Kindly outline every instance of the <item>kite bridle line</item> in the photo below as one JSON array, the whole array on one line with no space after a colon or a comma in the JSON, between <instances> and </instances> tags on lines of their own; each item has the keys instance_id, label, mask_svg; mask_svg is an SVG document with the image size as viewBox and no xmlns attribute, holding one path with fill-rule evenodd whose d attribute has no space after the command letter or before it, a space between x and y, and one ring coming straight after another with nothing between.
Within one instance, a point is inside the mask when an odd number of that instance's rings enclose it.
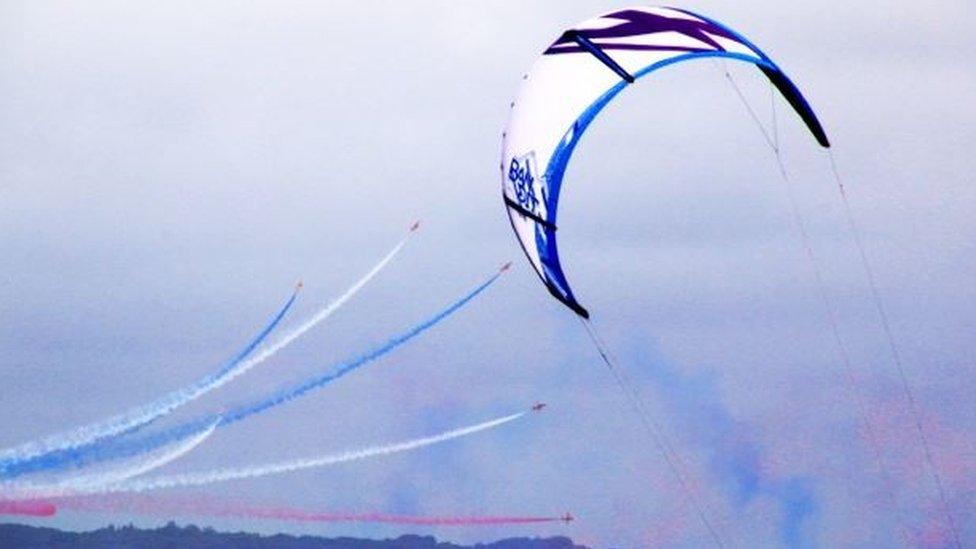
<instances>
[{"instance_id":1,"label":"kite bridle line","mask_svg":"<svg viewBox=\"0 0 976 549\"><path fill-rule=\"evenodd\" d=\"M778 141L778 130L774 126L773 133L777 138L772 138L729 70L727 64L723 63L719 69L750 116L774 156L781 180L784 185L790 206L792 222L814 276L815 285L830 329L836 352L842 365L843 376L848 386L848 391L854 399L871 445L875 461L879 469L889 502L905 534L910 538L912 533L898 506L890 474L883 458L883 452L875 430L863 395L858 387L849 353L841 335L833 304L826 287L820 262L813 249L805 221L796 199L792 181L785 167ZM769 105L775 114L775 96Z\"/></svg>"},{"instance_id":2,"label":"kite bridle line","mask_svg":"<svg viewBox=\"0 0 976 549\"><path fill-rule=\"evenodd\" d=\"M792 182L786 170L779 145L774 93L771 103L774 139L771 137L722 60L724 65L720 69L754 122L775 157L781 178L786 187L795 227L802 241L806 256L812 267L817 286L842 364L849 391L854 396L880 471L890 503L905 534L911 538L915 536L897 502L890 474L883 459L883 453L875 431L870 421L864 397L857 385L849 355L841 337L833 306L825 285L820 264L813 250L803 217L796 200ZM927 466L936 486L942 510L956 547L962 549L961 539L949 506L941 474L935 463L934 456L922 422L915 395L907 376L866 251L831 148L827 148L829 163L842 202L850 236L858 250L862 266L889 350L914 422L918 438L924 454Z\"/></svg>"},{"instance_id":3,"label":"kite bridle line","mask_svg":"<svg viewBox=\"0 0 976 549\"><path fill-rule=\"evenodd\" d=\"M590 319L576 315L582 324L605 364L613 376L618 386L625 394L634 410L640 418L643 426L652 439L678 483L685 497L693 506L699 519L717 547L724 548L725 546L712 523L708 520L700 495L688 481L683 471L684 467L683 461L654 416L646 407L639 393L627 374L614 357L608 347L596 331L595 327Z\"/></svg>"},{"instance_id":4,"label":"kite bridle line","mask_svg":"<svg viewBox=\"0 0 976 549\"><path fill-rule=\"evenodd\" d=\"M873 269L866 253L859 226L854 217L842 179L840 175L832 151L827 150L832 173L842 202L849 232L858 250L861 263L870 291L874 306L887 341L892 362L897 372L905 399L907 400L919 441L922 447L926 462L936 486L943 512L957 548L962 548L961 538L950 509L941 473L935 462L931 446L925 431L915 395L902 361L900 352L894 338L886 310L877 285Z\"/></svg>"},{"instance_id":5,"label":"kite bridle line","mask_svg":"<svg viewBox=\"0 0 976 549\"><path fill-rule=\"evenodd\" d=\"M775 158L780 177L784 185L790 206L792 222L812 271L825 318L829 326L837 355L842 365L842 373L857 407L871 444L876 462L881 471L891 504L896 508L894 492L883 456L863 395L857 386L854 370L850 355L841 335L833 303L825 284L821 264L813 249L805 221L796 199L792 182L785 167L778 141L778 131L775 120L775 93L770 103L774 126L771 132L767 130L729 71L728 66L724 64L719 69L752 119Z\"/></svg>"}]
</instances>

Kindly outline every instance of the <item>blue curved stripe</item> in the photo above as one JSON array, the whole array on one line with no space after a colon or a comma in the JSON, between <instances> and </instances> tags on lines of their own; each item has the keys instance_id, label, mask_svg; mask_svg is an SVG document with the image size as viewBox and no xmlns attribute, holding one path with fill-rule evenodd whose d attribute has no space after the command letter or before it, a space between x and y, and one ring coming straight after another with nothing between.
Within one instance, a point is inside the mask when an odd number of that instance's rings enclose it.
<instances>
[{"instance_id":1,"label":"blue curved stripe","mask_svg":"<svg viewBox=\"0 0 976 549\"><path fill-rule=\"evenodd\" d=\"M551 156L545 172L545 179L547 186L547 202L548 222L556 226L557 206L564 174L569 161L582 135L599 113L622 91L630 84L626 81L622 80L595 100L577 119L566 132ZM583 317L588 317L588 312L576 299L563 272L559 258L555 231L551 231L536 223L535 229L536 245L543 268L546 285L554 296ZM725 57L757 64L765 63L762 58L724 51L710 51L706 52L691 52L672 57L647 66L634 74L635 80L663 67L686 60L705 57Z\"/></svg>"},{"instance_id":2,"label":"blue curved stripe","mask_svg":"<svg viewBox=\"0 0 976 549\"><path fill-rule=\"evenodd\" d=\"M690 12L684 12L708 21L727 30L746 46L755 51L755 55L750 55L719 50L688 52L653 63L634 73L635 80L672 64L699 58L725 58L754 64L768 76L796 110L822 145L829 146L821 126L808 103L793 83L768 56L741 35L714 21ZM554 151L546 168L548 222L555 227L559 195L565 170L579 140L592 121L630 83L622 80L598 97L577 119L566 132ZM543 274L547 288L558 299L584 318L588 318L588 312L576 299L563 272L559 258L555 231L550 230L536 223L535 230L535 242L543 268Z\"/></svg>"}]
</instances>

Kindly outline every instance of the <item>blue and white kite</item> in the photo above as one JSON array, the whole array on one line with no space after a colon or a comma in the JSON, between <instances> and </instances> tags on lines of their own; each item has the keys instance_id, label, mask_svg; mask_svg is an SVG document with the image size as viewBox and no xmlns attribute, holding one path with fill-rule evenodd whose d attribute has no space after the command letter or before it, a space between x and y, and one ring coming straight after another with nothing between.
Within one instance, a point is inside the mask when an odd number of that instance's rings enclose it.
<instances>
[{"instance_id":1,"label":"blue and white kite","mask_svg":"<svg viewBox=\"0 0 976 549\"><path fill-rule=\"evenodd\" d=\"M641 77L663 67L682 61L701 58L727 58L754 64L764 73L799 115L822 147L829 147L827 136L812 109L796 86L772 60L744 37L718 22L681 9L648 7L620 10L588 20L566 31L545 51L526 75L520 91L512 105L510 117L504 133L500 168L504 199L512 226L531 264L553 296L584 318L590 315L574 296L561 267L556 244L556 218L560 187L568 162L579 139L590 123L617 94Z\"/></svg>"}]
</instances>

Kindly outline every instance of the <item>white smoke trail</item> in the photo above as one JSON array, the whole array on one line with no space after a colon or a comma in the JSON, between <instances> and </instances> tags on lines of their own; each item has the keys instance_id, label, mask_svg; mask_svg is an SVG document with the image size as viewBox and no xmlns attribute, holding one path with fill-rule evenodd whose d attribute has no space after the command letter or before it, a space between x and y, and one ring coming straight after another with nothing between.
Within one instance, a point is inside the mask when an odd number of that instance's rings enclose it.
<instances>
[{"instance_id":1,"label":"white smoke trail","mask_svg":"<svg viewBox=\"0 0 976 549\"><path fill-rule=\"evenodd\" d=\"M207 440L212 435L220 420L215 420L208 427L155 455L135 460L130 464L95 473L72 476L60 481L42 484L21 482L0 483L0 499L6 500L13 499L31 500L45 498L61 497L98 492L102 487L115 485L163 466L185 455Z\"/></svg>"},{"instance_id":2,"label":"white smoke trail","mask_svg":"<svg viewBox=\"0 0 976 549\"><path fill-rule=\"evenodd\" d=\"M252 369L272 356L312 328L328 318L354 296L400 252L419 225L414 224L406 236L369 271L338 297L303 323L268 346L260 348L258 353L216 376L209 376L187 387L175 391L155 401L99 422L80 427L68 432L52 435L38 441L29 442L0 452L0 473L4 465L24 461L60 450L76 448L137 428L168 414L176 409L221 387Z\"/></svg>"},{"instance_id":3,"label":"white smoke trail","mask_svg":"<svg viewBox=\"0 0 976 549\"><path fill-rule=\"evenodd\" d=\"M111 485L93 486L82 492L74 492L74 495L82 495L127 492L141 492L176 487L198 486L231 480L253 478L361 460L373 457L384 456L417 449L466 436L497 427L523 417L528 412L520 412L496 419L430 436L387 445L376 446L334 454L277 463L240 468L229 468L201 472L132 480Z\"/></svg>"},{"instance_id":4,"label":"white smoke trail","mask_svg":"<svg viewBox=\"0 0 976 549\"><path fill-rule=\"evenodd\" d=\"M411 229L410 233L405 237L368 272L344 292L297 327L281 336L277 341L263 348L254 356L244 361L224 378L215 384L211 390L219 387L229 382L236 377L243 374L275 354L314 327L331 316L356 294L391 261L403 248L415 229Z\"/></svg>"}]
</instances>

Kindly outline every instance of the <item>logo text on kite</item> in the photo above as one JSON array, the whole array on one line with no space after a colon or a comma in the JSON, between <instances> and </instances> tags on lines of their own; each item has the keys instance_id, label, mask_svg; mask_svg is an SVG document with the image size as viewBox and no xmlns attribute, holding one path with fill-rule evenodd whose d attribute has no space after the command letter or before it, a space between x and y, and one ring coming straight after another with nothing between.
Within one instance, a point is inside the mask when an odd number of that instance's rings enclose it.
<instances>
[{"instance_id":1,"label":"logo text on kite","mask_svg":"<svg viewBox=\"0 0 976 549\"><path fill-rule=\"evenodd\" d=\"M533 212L537 211L539 201L536 195L534 186L535 178L533 174L535 171L535 162L534 153L532 152L519 157L513 157L510 164L508 172L508 179L512 184L518 203L527 210Z\"/></svg>"}]
</instances>

